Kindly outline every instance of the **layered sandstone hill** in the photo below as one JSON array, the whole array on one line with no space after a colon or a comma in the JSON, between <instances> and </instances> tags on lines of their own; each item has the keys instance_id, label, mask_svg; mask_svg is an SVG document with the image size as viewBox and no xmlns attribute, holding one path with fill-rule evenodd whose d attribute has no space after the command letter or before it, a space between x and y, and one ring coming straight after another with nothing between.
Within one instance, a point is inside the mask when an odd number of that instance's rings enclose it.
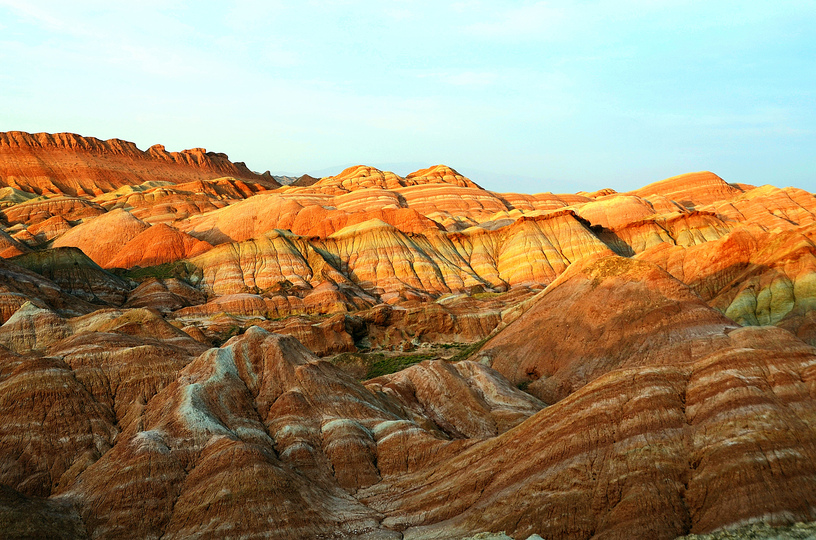
<instances>
[{"instance_id":1,"label":"layered sandstone hill","mask_svg":"<svg viewBox=\"0 0 816 540\"><path fill-rule=\"evenodd\" d=\"M323 179L304 178L282 187L217 154L195 150L171 154L156 146L143 153L130 143L60 135L6 133L0 137L0 528L10 537L117 538L121 537L458 538L503 531L512 538L671 538L763 521L775 525L815 520L816 435L816 197L802 189L729 183L709 171L676 176L627 193L521 194L491 192L442 164L404 176L360 165Z\"/></svg>"},{"instance_id":2,"label":"layered sandstone hill","mask_svg":"<svg viewBox=\"0 0 816 540\"><path fill-rule=\"evenodd\" d=\"M547 538L670 538L763 519L778 523L816 519L811 479L816 472L815 350L780 328L739 328L703 304L687 288L651 264L611 256L575 265L476 356L483 355L512 340L551 335L591 345L596 327L615 327L614 317L600 300L632 301L623 308L635 330L604 340L584 358L606 354L609 360L594 364L587 377L573 361L539 348L543 379L568 375L579 383L545 395L553 404L546 406L479 362L427 362L362 385L338 368L311 356L297 341L256 328L189 361L196 345L146 310L114 311L70 319L27 305L0 329L0 340L14 350L44 350L41 359L2 351L5 429L0 434L0 451L9 465L2 479L26 505L45 504L30 496L48 496L56 524L82 522L89 537L230 535L262 533L273 538L345 537L352 538L461 538L483 531L503 531L519 539L535 533ZM72 422L46 422L23 439L12 429L57 403L74 411ZM633 292L646 294L672 317L667 323L629 297ZM642 339L650 324L664 324L669 337L656 341ZM571 315L570 331L542 313L559 309ZM142 349L161 346L156 337L177 343L161 355ZM615 346L628 346L631 357L614 357ZM39 513L21 518L39 523ZM148 371L136 367L161 361ZM151 372L150 383L138 377Z\"/></svg>"},{"instance_id":3,"label":"layered sandstone hill","mask_svg":"<svg viewBox=\"0 0 816 540\"><path fill-rule=\"evenodd\" d=\"M392 190L404 187L432 184L442 184L470 188L480 188L475 183L447 166L439 165L417 171L403 178L393 172L385 171L361 165L347 168L338 175L321 179L315 183L309 184L313 189L324 193L337 194L354 191L365 188L378 188ZM304 181L300 185L308 183Z\"/></svg>"},{"instance_id":4,"label":"layered sandstone hill","mask_svg":"<svg viewBox=\"0 0 816 540\"><path fill-rule=\"evenodd\" d=\"M63 194L75 196L93 196L116 189L124 185L140 184L146 181L166 181L180 183L228 176L262 183L269 186L279 185L269 176L263 176L252 172L242 163L231 163L225 154L213 153L200 148L176 152L167 152L162 145L155 145L142 152L133 143L117 139L103 140L69 133L49 134L45 133L5 132L0 134L0 185L38 194Z\"/></svg>"}]
</instances>

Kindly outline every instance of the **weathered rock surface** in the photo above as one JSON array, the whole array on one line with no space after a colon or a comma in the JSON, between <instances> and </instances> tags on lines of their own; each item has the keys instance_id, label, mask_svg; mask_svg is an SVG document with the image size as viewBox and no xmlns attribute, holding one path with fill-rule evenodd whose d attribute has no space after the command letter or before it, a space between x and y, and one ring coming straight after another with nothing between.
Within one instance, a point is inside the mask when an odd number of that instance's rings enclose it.
<instances>
[{"instance_id":1,"label":"weathered rock surface","mask_svg":"<svg viewBox=\"0 0 816 540\"><path fill-rule=\"evenodd\" d=\"M649 200L655 197L662 197L678 203L684 207L692 209L718 201L730 199L742 193L742 189L726 182L715 174L707 171L683 174L650 184L630 193Z\"/></svg>"},{"instance_id":2,"label":"weathered rock surface","mask_svg":"<svg viewBox=\"0 0 816 540\"><path fill-rule=\"evenodd\" d=\"M0 300L0 535L111 538L117 537L458 538L504 533L516 538L669 538L765 521L780 525L816 519L816 366L816 313L816 197L800 189L727 183L712 173L682 174L628 193L502 194L486 191L445 165L402 176L360 165L319 181L305 177L284 188L221 155L197 150L175 153L73 135L0 135L0 256Z\"/></svg>"},{"instance_id":3,"label":"weathered rock surface","mask_svg":"<svg viewBox=\"0 0 816 540\"><path fill-rule=\"evenodd\" d=\"M162 279L153 278L144 281L137 288L130 292L124 307L132 308L141 307L148 307L164 312L174 311L186 307L203 304L206 300L206 296L197 289L182 281L174 278Z\"/></svg>"},{"instance_id":4,"label":"weathered rock surface","mask_svg":"<svg viewBox=\"0 0 816 540\"><path fill-rule=\"evenodd\" d=\"M89 302L96 304L122 305L131 289L130 284L103 269L77 248L65 247L24 254L11 259L14 264L31 270L53 282L63 291Z\"/></svg>"},{"instance_id":5,"label":"weathered rock surface","mask_svg":"<svg viewBox=\"0 0 816 540\"><path fill-rule=\"evenodd\" d=\"M212 245L191 236L165 224L157 224L144 230L132 238L118 250L115 256L106 261L106 266L110 268L131 268L135 266L148 267L192 257L212 249Z\"/></svg>"},{"instance_id":6,"label":"weathered rock surface","mask_svg":"<svg viewBox=\"0 0 816 540\"><path fill-rule=\"evenodd\" d=\"M114 259L121 248L141 233L147 230L150 226L134 217L125 210L118 209L107 213L99 218L91 220L73 228L54 242L53 247L74 247L78 248L100 266L104 268L111 268L110 261Z\"/></svg>"},{"instance_id":7,"label":"weathered rock surface","mask_svg":"<svg viewBox=\"0 0 816 540\"><path fill-rule=\"evenodd\" d=\"M167 181L178 183L230 176L264 183L274 187L278 184L271 178L253 173L243 164L230 162L226 155L197 148L180 152L167 152L162 145L154 145L146 151L139 150L133 143L117 139L103 140L69 133L29 133L12 131L0 133L0 185L38 194L62 194L74 196L92 196L116 189L124 185L135 185L151 180Z\"/></svg>"},{"instance_id":8,"label":"weathered rock surface","mask_svg":"<svg viewBox=\"0 0 816 540\"><path fill-rule=\"evenodd\" d=\"M0 229L0 258L10 258L24 253L29 251L27 247L16 240Z\"/></svg>"},{"instance_id":9,"label":"weathered rock surface","mask_svg":"<svg viewBox=\"0 0 816 540\"><path fill-rule=\"evenodd\" d=\"M87 313L98 308L72 295L65 292L54 282L21 266L0 259L0 323L4 323L18 309L27 302L31 301L42 307L48 307L63 315L72 316Z\"/></svg>"},{"instance_id":10,"label":"weathered rock surface","mask_svg":"<svg viewBox=\"0 0 816 540\"><path fill-rule=\"evenodd\" d=\"M530 392L549 403L557 402L602 374L618 368L689 361L697 350L714 351L729 341L725 333L738 326L712 309L687 287L654 264L614 256L586 260L573 265L542 293L530 309L485 345L477 356L516 383L528 383ZM548 328L547 333L533 330L540 327Z\"/></svg>"}]
</instances>

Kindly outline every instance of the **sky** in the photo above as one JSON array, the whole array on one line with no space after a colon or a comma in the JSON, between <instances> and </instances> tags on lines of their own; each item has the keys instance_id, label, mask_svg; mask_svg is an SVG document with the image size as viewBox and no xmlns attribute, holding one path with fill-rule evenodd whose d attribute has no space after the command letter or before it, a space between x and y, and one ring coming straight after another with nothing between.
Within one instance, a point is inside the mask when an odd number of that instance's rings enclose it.
<instances>
[{"instance_id":1,"label":"sky","mask_svg":"<svg viewBox=\"0 0 816 540\"><path fill-rule=\"evenodd\" d=\"M795 186L816 193L816 1L641 0L511 1L224 1L0 0L0 131L61 132L134 141L142 150L158 142L173 151L196 147L224 153L259 172L333 174L352 164L364 164L404 173L443 162L490 190L532 193L588 191L610 187L621 192L682 173L709 169L730 182Z\"/></svg>"}]
</instances>

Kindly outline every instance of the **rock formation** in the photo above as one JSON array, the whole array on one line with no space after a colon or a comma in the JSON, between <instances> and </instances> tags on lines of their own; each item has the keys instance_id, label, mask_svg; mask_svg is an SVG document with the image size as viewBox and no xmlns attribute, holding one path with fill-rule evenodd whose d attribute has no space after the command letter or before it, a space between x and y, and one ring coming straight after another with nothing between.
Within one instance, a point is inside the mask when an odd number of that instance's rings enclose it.
<instances>
[{"instance_id":1,"label":"rock formation","mask_svg":"<svg viewBox=\"0 0 816 540\"><path fill-rule=\"evenodd\" d=\"M278 185L271 177L265 177L249 171L243 163L231 163L225 155L196 148L179 152L167 152L162 145L154 145L146 151L139 150L133 143L117 139L103 140L69 133L48 134L44 133L6 132L0 134L0 185L38 194L62 194L74 196L93 196L116 189L124 185L135 185L150 180L168 181L178 183L229 176L263 183L270 186Z\"/></svg>"},{"instance_id":2,"label":"rock formation","mask_svg":"<svg viewBox=\"0 0 816 540\"><path fill-rule=\"evenodd\" d=\"M754 524L785 525L816 520L816 197L802 189L729 183L709 171L680 175L625 193L610 189L574 194L494 194L443 164L403 176L360 165L321 180L305 176L285 186L202 148L172 154L158 145L143 152L125 141L11 132L0 134L0 528L10 538L173 538L206 537L669 539Z\"/></svg>"}]
</instances>

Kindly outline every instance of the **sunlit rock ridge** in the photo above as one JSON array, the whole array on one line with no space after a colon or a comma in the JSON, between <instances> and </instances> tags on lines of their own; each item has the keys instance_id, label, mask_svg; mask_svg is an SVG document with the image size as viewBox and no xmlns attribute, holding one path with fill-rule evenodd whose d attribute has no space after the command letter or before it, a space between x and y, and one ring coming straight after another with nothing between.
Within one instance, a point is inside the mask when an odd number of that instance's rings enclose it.
<instances>
[{"instance_id":1,"label":"sunlit rock ridge","mask_svg":"<svg viewBox=\"0 0 816 540\"><path fill-rule=\"evenodd\" d=\"M326 178L286 178L287 186L204 148L169 153L159 144L143 152L134 143L68 134L6 132L0 139L0 530L9 538L464 538L490 532L512 538L585 539L672 538L761 524L773 527L816 519L816 197L794 187L750 186L706 171L683 174L628 192L514 194L491 192L443 164L402 176L361 164Z\"/></svg>"}]
</instances>

